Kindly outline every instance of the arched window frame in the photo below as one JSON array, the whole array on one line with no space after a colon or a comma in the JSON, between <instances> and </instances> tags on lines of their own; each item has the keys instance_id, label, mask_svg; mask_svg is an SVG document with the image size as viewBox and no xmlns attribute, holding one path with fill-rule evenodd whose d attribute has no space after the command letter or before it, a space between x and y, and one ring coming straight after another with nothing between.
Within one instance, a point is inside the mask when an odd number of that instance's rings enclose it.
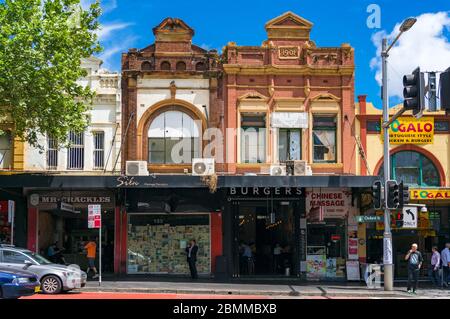
<instances>
[{"instance_id":1,"label":"arched window frame","mask_svg":"<svg viewBox=\"0 0 450 319\"><path fill-rule=\"evenodd\" d=\"M419 180L417 184L407 184L414 187L440 187L442 178L439 168L433 160L424 154L418 151L414 150L402 150L391 154L390 164L390 171L391 179L397 180L397 158L400 154L409 153L413 153L419 155L419 160L418 171L419 171L417 180ZM437 177L436 183L432 185L426 184L424 183L423 168L424 164L423 163L424 159L428 160L434 169L436 173ZM384 168L383 164L381 164L378 171L378 175L381 176L384 174Z\"/></svg>"},{"instance_id":2,"label":"arched window frame","mask_svg":"<svg viewBox=\"0 0 450 319\"><path fill-rule=\"evenodd\" d=\"M176 109L168 108L156 115L149 124L147 134L148 151L147 160L148 164L167 165L188 164L192 163L192 159L200 156L202 148L201 134L202 130L201 123L186 112ZM170 157L168 148L172 149L177 144L183 140L181 139L191 139L191 147L190 151L191 155L188 161L176 162ZM156 146L157 150L152 149L152 140L161 139L160 136L150 135L153 129L153 134L157 133L159 134L163 133L162 142L159 148ZM178 126L169 126L175 122L176 117L181 115L181 128ZM152 153L160 153L163 157L162 161L152 159ZM163 120L163 127L157 126ZM166 136L166 134L173 135L182 135L180 136ZM168 115L172 115L170 119L167 119ZM183 142L188 143L188 141Z\"/></svg>"}]
</instances>

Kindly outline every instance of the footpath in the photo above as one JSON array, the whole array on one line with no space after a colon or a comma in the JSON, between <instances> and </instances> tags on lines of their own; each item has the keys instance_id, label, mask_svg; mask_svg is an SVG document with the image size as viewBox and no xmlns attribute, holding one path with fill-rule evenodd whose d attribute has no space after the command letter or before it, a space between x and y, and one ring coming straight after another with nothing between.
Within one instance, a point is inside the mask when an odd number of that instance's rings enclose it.
<instances>
[{"instance_id":1,"label":"footpath","mask_svg":"<svg viewBox=\"0 0 450 319\"><path fill-rule=\"evenodd\" d=\"M98 281L88 281L87 286L81 290L87 292L139 293L158 294L191 294L214 295L255 295L279 297L324 297L337 298L341 297L346 298L352 297L359 298L417 298L450 299L450 289L445 289L427 288L427 285L423 284L423 288L419 289L417 295L408 294L405 287L395 287L394 291L388 292L382 289L369 289L361 284L327 284L311 283L307 284L289 283L265 284L247 283L225 283L189 281L188 279L183 281L118 281L110 280L102 282L100 287Z\"/></svg>"}]
</instances>

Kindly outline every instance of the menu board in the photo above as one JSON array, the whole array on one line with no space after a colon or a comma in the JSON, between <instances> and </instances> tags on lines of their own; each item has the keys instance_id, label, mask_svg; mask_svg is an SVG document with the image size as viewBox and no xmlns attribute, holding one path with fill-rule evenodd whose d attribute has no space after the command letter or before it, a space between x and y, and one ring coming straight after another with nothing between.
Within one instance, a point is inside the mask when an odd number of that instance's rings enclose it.
<instances>
[{"instance_id":1,"label":"menu board","mask_svg":"<svg viewBox=\"0 0 450 319\"><path fill-rule=\"evenodd\" d=\"M359 281L360 279L360 266L359 261L347 261L346 265L347 275L347 280L350 281Z\"/></svg>"}]
</instances>

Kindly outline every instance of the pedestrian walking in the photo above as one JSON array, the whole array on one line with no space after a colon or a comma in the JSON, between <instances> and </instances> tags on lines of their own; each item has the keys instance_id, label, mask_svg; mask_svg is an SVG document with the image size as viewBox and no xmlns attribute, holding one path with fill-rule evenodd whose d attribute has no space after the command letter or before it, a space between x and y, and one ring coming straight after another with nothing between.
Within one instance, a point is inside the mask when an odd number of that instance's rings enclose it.
<instances>
[{"instance_id":1,"label":"pedestrian walking","mask_svg":"<svg viewBox=\"0 0 450 319\"><path fill-rule=\"evenodd\" d=\"M186 247L187 259L192 279L197 279L198 275L196 266L198 247L195 239L192 239L188 247Z\"/></svg>"},{"instance_id":2,"label":"pedestrian walking","mask_svg":"<svg viewBox=\"0 0 450 319\"><path fill-rule=\"evenodd\" d=\"M419 274L423 261L422 254L418 250L418 244L412 244L411 248L405 257L405 260L408 261L408 285L407 289L408 293L416 294L418 286L418 280Z\"/></svg>"},{"instance_id":3,"label":"pedestrian walking","mask_svg":"<svg viewBox=\"0 0 450 319\"><path fill-rule=\"evenodd\" d=\"M450 243L446 243L446 246L444 250L442 250L441 254L441 258L443 269L443 280L442 282L443 286L448 287L450 272Z\"/></svg>"},{"instance_id":4,"label":"pedestrian walking","mask_svg":"<svg viewBox=\"0 0 450 319\"><path fill-rule=\"evenodd\" d=\"M97 239L97 237L95 241L91 240L83 247L87 250L88 268L86 272L88 275L90 270L94 270L94 276L91 278L95 279L99 277L98 274L95 264L97 245L96 243Z\"/></svg>"},{"instance_id":5,"label":"pedestrian walking","mask_svg":"<svg viewBox=\"0 0 450 319\"><path fill-rule=\"evenodd\" d=\"M439 287L440 285L440 274L439 276L440 269L441 257L437 247L435 245L432 249L431 265L430 270L430 277L432 282L435 287Z\"/></svg>"}]
</instances>

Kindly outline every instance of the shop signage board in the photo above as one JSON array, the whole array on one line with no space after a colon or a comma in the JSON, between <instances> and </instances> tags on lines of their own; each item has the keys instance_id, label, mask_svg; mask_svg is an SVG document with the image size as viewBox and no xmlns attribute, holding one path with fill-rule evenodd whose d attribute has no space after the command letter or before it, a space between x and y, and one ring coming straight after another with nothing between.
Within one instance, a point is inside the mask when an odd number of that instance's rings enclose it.
<instances>
[{"instance_id":1,"label":"shop signage board","mask_svg":"<svg viewBox=\"0 0 450 319\"><path fill-rule=\"evenodd\" d=\"M101 227L101 205L89 205L88 208L88 228L93 229L100 229Z\"/></svg>"},{"instance_id":2,"label":"shop signage board","mask_svg":"<svg viewBox=\"0 0 450 319\"><path fill-rule=\"evenodd\" d=\"M323 219L334 219L332 218L340 219L345 218L348 216L351 206L352 192L348 189L331 189L325 188L323 189L317 188L306 190L306 209L308 222L320 221L323 213Z\"/></svg>"},{"instance_id":3,"label":"shop signage board","mask_svg":"<svg viewBox=\"0 0 450 319\"><path fill-rule=\"evenodd\" d=\"M307 129L309 124L308 113L302 112L273 112L271 116L271 123L273 128L300 128Z\"/></svg>"},{"instance_id":4,"label":"shop signage board","mask_svg":"<svg viewBox=\"0 0 450 319\"><path fill-rule=\"evenodd\" d=\"M450 200L450 188L432 188L428 189L410 189L410 200L430 200L435 201L446 200Z\"/></svg>"},{"instance_id":5,"label":"shop signage board","mask_svg":"<svg viewBox=\"0 0 450 319\"><path fill-rule=\"evenodd\" d=\"M434 117L423 117L419 119L412 117L400 117L392 123L389 129L389 133L390 143L393 145L413 144L417 145L432 144L434 143ZM383 141L383 130L381 130L381 138Z\"/></svg>"},{"instance_id":6,"label":"shop signage board","mask_svg":"<svg viewBox=\"0 0 450 319\"><path fill-rule=\"evenodd\" d=\"M410 206L405 206L403 209L403 228L408 228L413 229L418 227L418 207Z\"/></svg>"},{"instance_id":7,"label":"shop signage board","mask_svg":"<svg viewBox=\"0 0 450 319\"><path fill-rule=\"evenodd\" d=\"M347 280L350 281L359 281L360 279L360 266L359 261L355 261L351 260L353 261L348 261L346 262L346 266Z\"/></svg>"},{"instance_id":8,"label":"shop signage board","mask_svg":"<svg viewBox=\"0 0 450 319\"><path fill-rule=\"evenodd\" d=\"M356 216L357 222L360 223L372 223L383 222L383 216L371 215L366 215L368 216L362 215L364 216Z\"/></svg>"}]
</instances>

